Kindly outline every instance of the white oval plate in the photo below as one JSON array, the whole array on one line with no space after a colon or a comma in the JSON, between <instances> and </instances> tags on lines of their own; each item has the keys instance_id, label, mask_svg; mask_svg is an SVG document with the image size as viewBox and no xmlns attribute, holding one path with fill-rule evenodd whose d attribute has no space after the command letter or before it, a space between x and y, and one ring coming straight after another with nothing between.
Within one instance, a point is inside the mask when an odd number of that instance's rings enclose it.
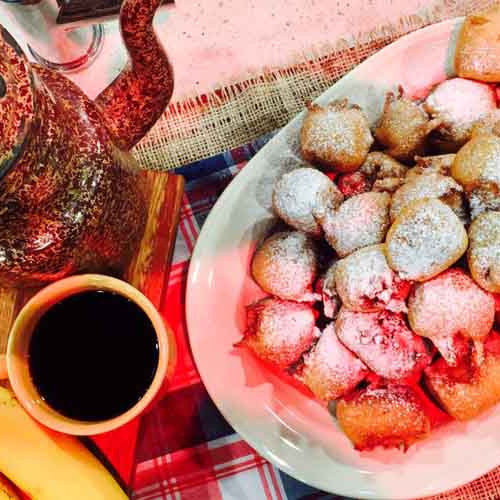
<instances>
[{"instance_id":1,"label":"white oval plate","mask_svg":"<svg viewBox=\"0 0 500 500\"><path fill-rule=\"evenodd\" d=\"M405 454L396 450L355 451L326 409L278 378L248 355L234 349L232 345L241 338L245 323L244 306L263 295L249 276L249 264L253 249L272 217L270 201L274 179L284 170L298 166L298 134L303 115L299 115L259 152L226 189L209 215L200 234L190 265L187 294L187 319L191 346L198 369L209 393L223 415L239 434L262 455L291 476L322 490L348 496L388 500L431 495L456 487L474 479L500 464L500 405L484 416L467 423L452 423L433 433L430 438L414 446ZM321 96L317 101L323 105L335 98L346 97L362 106L372 122L379 116L386 91L399 83L413 96L423 96L430 87L452 75L453 48L460 19L434 25L409 35L382 50L360 65Z\"/></svg>"}]
</instances>

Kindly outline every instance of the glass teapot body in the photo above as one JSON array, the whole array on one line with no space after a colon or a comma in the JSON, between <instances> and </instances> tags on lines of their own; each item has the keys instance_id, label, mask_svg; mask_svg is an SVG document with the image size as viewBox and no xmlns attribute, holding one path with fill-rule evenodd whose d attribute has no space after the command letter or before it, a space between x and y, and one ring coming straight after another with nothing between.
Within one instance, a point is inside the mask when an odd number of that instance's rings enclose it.
<instances>
[{"instance_id":1,"label":"glass teapot body","mask_svg":"<svg viewBox=\"0 0 500 500\"><path fill-rule=\"evenodd\" d=\"M164 52L154 36L151 24L157 5L149 0L126 0L122 7L121 19L123 36L131 57L131 62L111 85L93 102L78 87L61 74L29 63L19 47L6 30L0 26L0 286L37 286L77 272L118 272L126 265L142 236L146 218L146 195L142 172L128 150L147 132L166 107L172 91L171 71ZM152 57L157 65L154 77L142 66ZM148 7L141 11L142 18L130 16L139 5ZM141 56L141 48L149 39L149 44Z\"/></svg>"}]
</instances>

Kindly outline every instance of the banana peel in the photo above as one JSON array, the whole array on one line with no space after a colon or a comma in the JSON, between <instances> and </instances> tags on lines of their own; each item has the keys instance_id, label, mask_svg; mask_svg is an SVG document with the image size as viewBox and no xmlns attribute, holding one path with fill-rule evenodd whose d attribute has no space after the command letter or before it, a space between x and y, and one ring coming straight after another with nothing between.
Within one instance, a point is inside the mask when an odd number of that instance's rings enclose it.
<instances>
[{"instance_id":1,"label":"banana peel","mask_svg":"<svg viewBox=\"0 0 500 500\"><path fill-rule=\"evenodd\" d=\"M32 500L124 500L128 498L113 477L97 459L77 438L52 431L43 427L28 415L18 402L12 392L4 387L0 387L0 472ZM0 495L0 500L4 498Z\"/></svg>"}]
</instances>

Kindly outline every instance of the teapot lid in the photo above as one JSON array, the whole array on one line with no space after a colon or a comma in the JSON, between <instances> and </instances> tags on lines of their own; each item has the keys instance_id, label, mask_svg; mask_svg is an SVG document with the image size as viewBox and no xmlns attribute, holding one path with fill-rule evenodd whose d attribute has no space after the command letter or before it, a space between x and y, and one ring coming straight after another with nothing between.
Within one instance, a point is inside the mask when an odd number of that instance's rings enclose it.
<instances>
[{"instance_id":1,"label":"teapot lid","mask_svg":"<svg viewBox=\"0 0 500 500\"><path fill-rule=\"evenodd\" d=\"M10 170L23 150L35 115L35 102L33 76L30 66L22 50L7 30L0 24L0 179Z\"/></svg>"}]
</instances>

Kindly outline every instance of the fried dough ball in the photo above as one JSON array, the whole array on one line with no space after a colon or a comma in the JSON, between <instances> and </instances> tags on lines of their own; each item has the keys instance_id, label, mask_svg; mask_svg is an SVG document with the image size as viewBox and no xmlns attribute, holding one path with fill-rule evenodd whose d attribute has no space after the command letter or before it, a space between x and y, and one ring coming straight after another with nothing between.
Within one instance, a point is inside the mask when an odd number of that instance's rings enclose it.
<instances>
[{"instance_id":1,"label":"fried dough ball","mask_svg":"<svg viewBox=\"0 0 500 500\"><path fill-rule=\"evenodd\" d=\"M469 246L467 256L470 273L475 281L483 288L491 292L500 293L500 212L486 211L479 215L472 223L469 228Z\"/></svg>"},{"instance_id":2,"label":"fried dough ball","mask_svg":"<svg viewBox=\"0 0 500 500\"><path fill-rule=\"evenodd\" d=\"M451 168L455 158L456 154L446 154L424 157L415 156L416 165L408 170L405 179L406 182L413 182L422 175L432 174L449 177L451 174ZM440 195L439 199L448 205L452 209L462 222L465 225L469 223L470 219L463 189L454 189L445 194Z\"/></svg>"},{"instance_id":3,"label":"fried dough ball","mask_svg":"<svg viewBox=\"0 0 500 500\"><path fill-rule=\"evenodd\" d=\"M347 197L371 191L393 193L403 182L408 168L385 153L376 151L368 154L366 159L360 169L354 172L340 175L337 180L337 184L341 192Z\"/></svg>"},{"instance_id":4,"label":"fried dough ball","mask_svg":"<svg viewBox=\"0 0 500 500\"><path fill-rule=\"evenodd\" d=\"M390 156L382 152L370 152L367 157L359 172L368 177L372 190L376 192L385 192L392 193L402 184L408 168Z\"/></svg>"},{"instance_id":5,"label":"fried dough ball","mask_svg":"<svg viewBox=\"0 0 500 500\"><path fill-rule=\"evenodd\" d=\"M312 292L312 285L316 278L317 272L317 258L313 241L301 232L292 231L290 232L279 232L266 239L258 250L254 254L251 266L253 278L264 291L284 299L303 301L315 300L316 296Z\"/></svg>"},{"instance_id":6,"label":"fried dough ball","mask_svg":"<svg viewBox=\"0 0 500 500\"><path fill-rule=\"evenodd\" d=\"M282 369L286 369L299 360L303 353L309 349L317 338L318 332L315 326L315 314L313 308L308 304L286 301L275 298L266 298L247 307L247 329L242 340L236 346L241 347L246 347L253 351L261 360L274 364Z\"/></svg>"},{"instance_id":7,"label":"fried dough ball","mask_svg":"<svg viewBox=\"0 0 500 500\"><path fill-rule=\"evenodd\" d=\"M430 339L448 364L456 365L459 360L456 350L455 337L461 336L474 342L476 357L476 363L481 364L483 356L483 342L493 327L495 315L495 300L491 294L483 290L463 271L459 269L450 269L428 281L416 285L411 292L408 303L408 320L413 331L417 334Z\"/></svg>"},{"instance_id":8,"label":"fried dough ball","mask_svg":"<svg viewBox=\"0 0 500 500\"><path fill-rule=\"evenodd\" d=\"M404 177L408 169L408 168L387 154L377 151L375 151L368 154L364 163L359 170L373 180L389 178L390 177Z\"/></svg>"},{"instance_id":9,"label":"fried dough ball","mask_svg":"<svg viewBox=\"0 0 500 500\"><path fill-rule=\"evenodd\" d=\"M346 347L357 355L368 367L381 377L389 379L406 379L418 377L420 373L430 362L431 358L422 338L414 334L407 326L402 316L388 311L381 311L368 313L351 311L342 306L335 323L336 332L340 340Z\"/></svg>"},{"instance_id":10,"label":"fried dough ball","mask_svg":"<svg viewBox=\"0 0 500 500\"><path fill-rule=\"evenodd\" d=\"M496 5L484 12L472 14L466 17L458 37L455 55L455 66L457 74L461 77L468 78L485 82L500 82L500 46L498 38L498 34L500 30L500 6Z\"/></svg>"},{"instance_id":11,"label":"fried dough ball","mask_svg":"<svg viewBox=\"0 0 500 500\"><path fill-rule=\"evenodd\" d=\"M500 210L500 138L492 134L476 135L459 150L452 165L451 174L456 181L463 186L469 201L472 219L487 209Z\"/></svg>"},{"instance_id":12,"label":"fried dough ball","mask_svg":"<svg viewBox=\"0 0 500 500\"><path fill-rule=\"evenodd\" d=\"M365 312L372 312L386 309L393 312L407 312L405 300L410 290L410 284L400 279L398 275L388 266L384 251L384 245L372 245L358 250L337 262L335 273L335 280L336 290L341 299L344 306L352 311Z\"/></svg>"},{"instance_id":13,"label":"fried dough ball","mask_svg":"<svg viewBox=\"0 0 500 500\"><path fill-rule=\"evenodd\" d=\"M500 137L500 109L497 109L481 119L475 122L472 127L471 134L471 138L477 135L493 134ZM498 100L498 93L497 98Z\"/></svg>"},{"instance_id":14,"label":"fried dough ball","mask_svg":"<svg viewBox=\"0 0 500 500\"><path fill-rule=\"evenodd\" d=\"M427 157L415 156L416 165L408 170L405 177L406 181L408 181L422 174L435 173L447 176L451 175L451 167L455 158L455 154L441 154L443 155L425 156Z\"/></svg>"},{"instance_id":15,"label":"fried dough ball","mask_svg":"<svg viewBox=\"0 0 500 500\"><path fill-rule=\"evenodd\" d=\"M486 343L485 356L483 363L479 366L467 367L471 373L470 378L463 379L461 372L457 378L455 368L448 365L443 358L440 359L427 368L424 373L424 381L426 386L445 411L454 418L460 421L470 420L485 412L500 401L500 368L499 337L496 332L492 332ZM488 347L492 344L496 344L492 350Z\"/></svg>"},{"instance_id":16,"label":"fried dough ball","mask_svg":"<svg viewBox=\"0 0 500 500\"><path fill-rule=\"evenodd\" d=\"M323 331L317 343L309 353L305 355L303 365L298 369L297 378L306 385L319 400L327 403L340 397L355 388L362 379L367 375L368 371L364 363L341 344L336 335L334 323L330 323Z\"/></svg>"},{"instance_id":17,"label":"fried dough ball","mask_svg":"<svg viewBox=\"0 0 500 500\"><path fill-rule=\"evenodd\" d=\"M421 155L425 150L425 142L428 134L440 124L440 120L430 120L425 111L420 108L417 104L403 96L402 87L396 95L390 91L387 95L382 115L375 131L375 137L386 149L387 154L403 162L410 162L415 155Z\"/></svg>"},{"instance_id":18,"label":"fried dough ball","mask_svg":"<svg viewBox=\"0 0 500 500\"><path fill-rule=\"evenodd\" d=\"M465 217L466 213L463 197L463 189L452 177L446 176L436 173L427 173L429 174L415 176L409 180L404 184L393 194L390 213L391 220L395 220L404 208L414 201L426 198L433 198L441 200L449 206L456 214L460 218Z\"/></svg>"},{"instance_id":19,"label":"fried dough ball","mask_svg":"<svg viewBox=\"0 0 500 500\"><path fill-rule=\"evenodd\" d=\"M302 126L300 137L302 156L306 160L340 172L350 172L359 168L364 161L373 141L367 120L361 109L355 105L350 105L346 99L339 101L334 101L324 108L315 104L309 105Z\"/></svg>"},{"instance_id":20,"label":"fried dough ball","mask_svg":"<svg viewBox=\"0 0 500 500\"><path fill-rule=\"evenodd\" d=\"M370 450L378 446L387 448L400 447L406 449L415 442L428 436L431 429L431 421L418 394L412 387L403 385L390 384L382 387L369 387L340 400L337 404L336 415L339 425L358 451Z\"/></svg>"},{"instance_id":21,"label":"fried dough ball","mask_svg":"<svg viewBox=\"0 0 500 500\"><path fill-rule=\"evenodd\" d=\"M339 190L346 198L367 192L371 191L371 185L370 181L366 175L359 170L356 171L339 175L336 181Z\"/></svg>"},{"instance_id":22,"label":"fried dough ball","mask_svg":"<svg viewBox=\"0 0 500 500\"><path fill-rule=\"evenodd\" d=\"M323 312L326 317L332 319L336 317L341 305L341 300L336 290L335 279L335 271L338 260L334 260L322 277L317 281L317 292L321 294L323 305Z\"/></svg>"},{"instance_id":23,"label":"fried dough ball","mask_svg":"<svg viewBox=\"0 0 500 500\"><path fill-rule=\"evenodd\" d=\"M391 194L395 192L404 182L404 178L400 178L392 177L393 178L388 178L376 180L372 188L372 192L383 192Z\"/></svg>"},{"instance_id":24,"label":"fried dough ball","mask_svg":"<svg viewBox=\"0 0 500 500\"><path fill-rule=\"evenodd\" d=\"M496 94L490 85L462 78L453 78L444 81L435 87L426 100L423 106L432 118L440 119L442 123L434 132L439 142L444 142L446 151L457 151L471 136L473 124L496 110Z\"/></svg>"},{"instance_id":25,"label":"fried dough ball","mask_svg":"<svg viewBox=\"0 0 500 500\"><path fill-rule=\"evenodd\" d=\"M321 236L322 232L321 226L317 223L314 214L317 210L324 212L328 209L336 209L343 200L343 196L334 183L324 173L312 168L298 168L283 175L275 185L273 196L273 206L275 213L289 225L296 229L315 236Z\"/></svg>"},{"instance_id":26,"label":"fried dough ball","mask_svg":"<svg viewBox=\"0 0 500 500\"><path fill-rule=\"evenodd\" d=\"M462 223L452 210L444 203L436 199L423 199L411 203L403 209L390 228L386 238L385 250L389 265L393 270L397 271L402 279L421 281L427 280L445 270L453 264L465 253L468 243L467 233Z\"/></svg>"},{"instance_id":27,"label":"fried dough ball","mask_svg":"<svg viewBox=\"0 0 500 500\"><path fill-rule=\"evenodd\" d=\"M335 250L340 257L344 257L362 247L380 243L384 240L387 230L390 224L389 211L391 196L387 193L378 193L370 192L350 197L344 201L336 211L329 211L318 219L324 231L326 240Z\"/></svg>"}]
</instances>

